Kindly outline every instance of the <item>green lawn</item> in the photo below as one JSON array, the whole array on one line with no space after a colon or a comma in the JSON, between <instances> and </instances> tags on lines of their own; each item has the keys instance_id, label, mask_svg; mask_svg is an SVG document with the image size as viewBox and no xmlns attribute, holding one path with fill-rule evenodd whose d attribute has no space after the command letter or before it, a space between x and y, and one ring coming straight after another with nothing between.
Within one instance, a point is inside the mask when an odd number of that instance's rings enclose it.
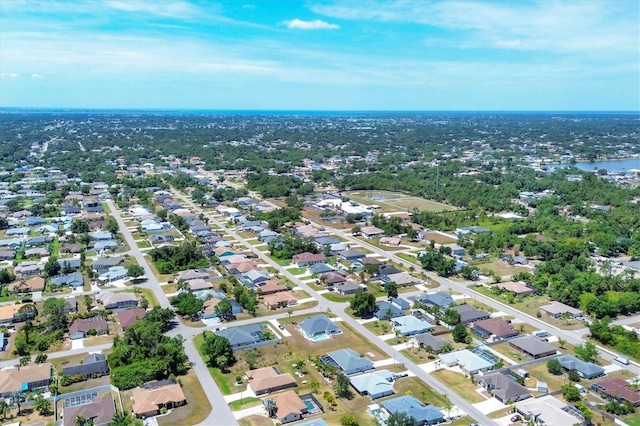
<instances>
[{"instance_id":1,"label":"green lawn","mask_svg":"<svg viewBox=\"0 0 640 426\"><path fill-rule=\"evenodd\" d=\"M479 387L476 384L472 383L470 378L466 377L462 374L447 370L442 369L431 374L439 380L453 391L464 398L466 400L472 403L478 403L486 400L475 390Z\"/></svg>"},{"instance_id":2,"label":"green lawn","mask_svg":"<svg viewBox=\"0 0 640 426\"><path fill-rule=\"evenodd\" d=\"M247 397L240 400L229 403L230 408L234 411L251 407L257 406L262 404L262 400L260 398L252 397Z\"/></svg>"},{"instance_id":3,"label":"green lawn","mask_svg":"<svg viewBox=\"0 0 640 426\"><path fill-rule=\"evenodd\" d=\"M278 259L274 257L270 256L278 265L283 266L287 266L291 265L292 262L291 259Z\"/></svg>"},{"instance_id":4,"label":"green lawn","mask_svg":"<svg viewBox=\"0 0 640 426\"><path fill-rule=\"evenodd\" d=\"M301 267L297 268L293 268L287 269L287 271L294 275L302 275L306 273L307 272L307 268L305 267Z\"/></svg>"}]
</instances>

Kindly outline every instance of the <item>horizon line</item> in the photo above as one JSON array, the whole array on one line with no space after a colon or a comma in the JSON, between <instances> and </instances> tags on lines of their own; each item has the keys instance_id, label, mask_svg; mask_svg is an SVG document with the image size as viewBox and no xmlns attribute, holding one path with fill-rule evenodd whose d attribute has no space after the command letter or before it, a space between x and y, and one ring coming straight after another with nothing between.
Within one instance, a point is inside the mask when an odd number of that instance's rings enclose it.
<instances>
[{"instance_id":1,"label":"horizon line","mask_svg":"<svg viewBox=\"0 0 640 426\"><path fill-rule=\"evenodd\" d=\"M6 110L39 111L47 110L52 111L124 111L128 112L137 111L144 112L148 111L153 112L214 112L237 113L255 112L267 113L272 112L303 113L471 113L589 113L613 113L640 114L640 110L564 110L542 109L514 109L510 110L504 109L426 109L390 109L386 110L374 109L258 109L245 108L235 109L211 108L181 108L161 107L157 108L151 107L43 107L31 106L27 107L21 106L0 106L0 111Z\"/></svg>"}]
</instances>

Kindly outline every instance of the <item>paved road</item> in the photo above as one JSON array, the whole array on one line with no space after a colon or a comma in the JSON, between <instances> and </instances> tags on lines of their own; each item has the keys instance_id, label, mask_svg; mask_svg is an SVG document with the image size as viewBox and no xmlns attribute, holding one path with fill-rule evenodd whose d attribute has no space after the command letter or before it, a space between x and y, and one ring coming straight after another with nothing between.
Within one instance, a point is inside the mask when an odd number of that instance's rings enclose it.
<instances>
[{"instance_id":1,"label":"paved road","mask_svg":"<svg viewBox=\"0 0 640 426\"><path fill-rule=\"evenodd\" d=\"M235 240L250 248L261 260L280 271L280 273L296 285L302 288L319 301L318 310L332 313L337 315L359 333L373 343L389 356L394 358L398 362L403 364L409 370L438 392L449 396L450 401L462 410L484 425L492 425L496 423L455 393L451 392L446 386L424 371L403 355L344 312L346 305L329 301L317 292L252 245L233 230L225 227L219 220L205 212L176 190L175 195L183 203L195 211L202 212L211 222L216 224Z\"/></svg>"},{"instance_id":2,"label":"paved road","mask_svg":"<svg viewBox=\"0 0 640 426\"><path fill-rule=\"evenodd\" d=\"M181 334L186 340L183 346L188 357L194 363L193 367L208 399L212 407L211 413L200 425L222 426L236 425L237 422L217 385L213 379L200 355L191 341L194 335L201 333L202 329L189 328L179 323L172 331L173 335ZM112 215L116 219L124 237L131 249L130 254L135 257L139 265L144 268L147 281L139 287L152 289L161 307L166 308L170 307L170 303L160 286L146 260L126 226L115 205L112 200L107 200Z\"/></svg>"},{"instance_id":3,"label":"paved road","mask_svg":"<svg viewBox=\"0 0 640 426\"><path fill-rule=\"evenodd\" d=\"M528 323L540 329L544 329L574 345L584 344L583 336L588 333L588 328L583 328L576 330L564 330L541 320L536 317L526 314L494 299L483 295L474 291L467 286L473 282L456 282L427 271L422 271L432 280L440 285L439 290L446 290L450 289L456 292L464 294L495 309L506 313L521 321ZM401 258L395 255L359 239L354 238L351 234L335 228L324 226L324 227L328 232L333 233L356 244L360 245L371 251L400 264L408 268L412 267L416 268L416 265ZM608 349L598 346L599 353L602 358L610 362L615 358L616 354ZM629 365L625 366L620 366L640 376L640 364L633 362ZM621 320L615 323L626 324L638 321L639 315L628 319ZM317 226L323 226L322 224L314 224Z\"/></svg>"}]
</instances>

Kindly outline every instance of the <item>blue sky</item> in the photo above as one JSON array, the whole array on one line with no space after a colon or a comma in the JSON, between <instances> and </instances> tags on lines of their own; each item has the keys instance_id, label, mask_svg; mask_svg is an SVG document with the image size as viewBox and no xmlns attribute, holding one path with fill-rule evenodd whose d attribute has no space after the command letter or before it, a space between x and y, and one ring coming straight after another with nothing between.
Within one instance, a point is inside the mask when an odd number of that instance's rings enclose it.
<instances>
[{"instance_id":1,"label":"blue sky","mask_svg":"<svg viewBox=\"0 0 640 426\"><path fill-rule=\"evenodd\" d=\"M372 110L640 110L640 2L633 0L454 1L404 0L269 1L103 0L62 1L50 0L0 0L0 107L239 109Z\"/></svg>"}]
</instances>

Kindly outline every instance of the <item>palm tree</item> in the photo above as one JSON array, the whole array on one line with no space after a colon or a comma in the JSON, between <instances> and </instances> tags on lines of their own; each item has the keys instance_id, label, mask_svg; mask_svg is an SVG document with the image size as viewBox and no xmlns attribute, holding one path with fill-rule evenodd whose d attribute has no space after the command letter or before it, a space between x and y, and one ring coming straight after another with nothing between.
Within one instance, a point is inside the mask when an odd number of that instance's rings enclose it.
<instances>
[{"instance_id":1,"label":"palm tree","mask_svg":"<svg viewBox=\"0 0 640 426\"><path fill-rule=\"evenodd\" d=\"M429 392L425 390L424 389L421 393L421 397L424 403L428 402L427 401L427 398L429 394Z\"/></svg>"},{"instance_id":2,"label":"palm tree","mask_svg":"<svg viewBox=\"0 0 640 426\"><path fill-rule=\"evenodd\" d=\"M7 419L6 418L6 414L9 409L9 405L4 398L0 400L0 413L2 416L3 420Z\"/></svg>"},{"instance_id":3,"label":"palm tree","mask_svg":"<svg viewBox=\"0 0 640 426\"><path fill-rule=\"evenodd\" d=\"M313 394L317 393L320 388L320 383L316 382L318 381L314 381L310 383L310 387Z\"/></svg>"},{"instance_id":4,"label":"palm tree","mask_svg":"<svg viewBox=\"0 0 640 426\"><path fill-rule=\"evenodd\" d=\"M449 399L449 398L447 394L443 394L444 403L444 407L446 411L447 409L447 417L450 418L450 413L453 407L453 405Z\"/></svg>"},{"instance_id":5,"label":"palm tree","mask_svg":"<svg viewBox=\"0 0 640 426\"><path fill-rule=\"evenodd\" d=\"M566 340L562 338L559 337L558 339L558 343L560 347L560 348L564 349L565 343L566 345Z\"/></svg>"},{"instance_id":6,"label":"palm tree","mask_svg":"<svg viewBox=\"0 0 640 426\"><path fill-rule=\"evenodd\" d=\"M181 278L177 281L176 288L179 291L189 291L190 289L190 284L185 280Z\"/></svg>"},{"instance_id":7,"label":"palm tree","mask_svg":"<svg viewBox=\"0 0 640 426\"><path fill-rule=\"evenodd\" d=\"M11 406L12 405L16 405L18 410L18 416L22 415L21 410L21 406L22 402L24 402L25 398L23 394L19 391L12 391L9 396Z\"/></svg>"}]
</instances>

